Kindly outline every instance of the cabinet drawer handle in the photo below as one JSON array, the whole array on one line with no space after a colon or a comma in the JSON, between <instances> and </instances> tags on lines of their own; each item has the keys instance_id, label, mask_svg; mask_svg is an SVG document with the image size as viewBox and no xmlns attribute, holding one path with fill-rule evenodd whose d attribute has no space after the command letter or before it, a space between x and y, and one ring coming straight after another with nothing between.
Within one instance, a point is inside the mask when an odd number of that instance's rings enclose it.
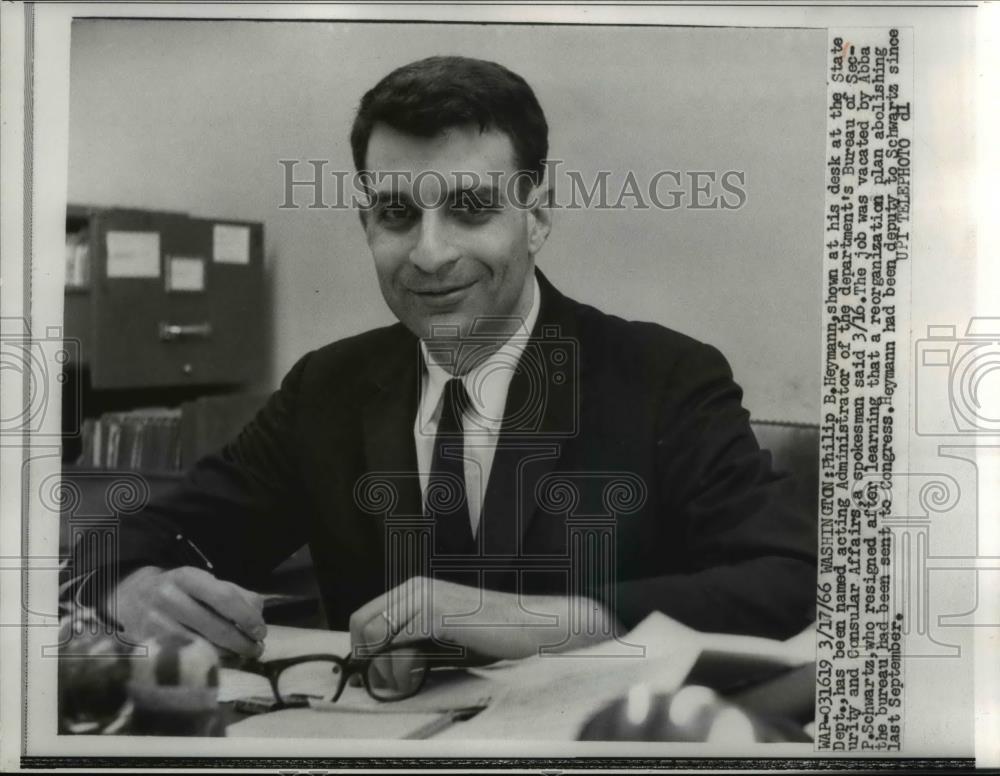
<instances>
[{"instance_id":1,"label":"cabinet drawer handle","mask_svg":"<svg viewBox=\"0 0 1000 776\"><path fill-rule=\"evenodd\" d=\"M168 342L172 342L184 339L210 339L212 332L212 327L209 322L190 324L172 324L164 322L160 322L159 327L159 337L161 341Z\"/></svg>"}]
</instances>

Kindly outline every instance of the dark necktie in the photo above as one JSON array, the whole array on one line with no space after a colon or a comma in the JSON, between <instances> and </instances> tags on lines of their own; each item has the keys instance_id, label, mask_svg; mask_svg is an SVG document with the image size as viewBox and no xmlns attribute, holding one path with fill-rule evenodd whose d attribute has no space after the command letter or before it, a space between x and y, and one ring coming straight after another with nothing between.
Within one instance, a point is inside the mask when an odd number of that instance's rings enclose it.
<instances>
[{"instance_id":1,"label":"dark necktie","mask_svg":"<svg viewBox=\"0 0 1000 776\"><path fill-rule=\"evenodd\" d=\"M468 397L461 379L451 378L445 386L441 413L435 441L425 501L427 516L435 521L434 534L434 554L470 554L475 552L475 543L471 528L466 489L464 463L464 437L462 421L463 410L467 407Z\"/></svg>"}]
</instances>

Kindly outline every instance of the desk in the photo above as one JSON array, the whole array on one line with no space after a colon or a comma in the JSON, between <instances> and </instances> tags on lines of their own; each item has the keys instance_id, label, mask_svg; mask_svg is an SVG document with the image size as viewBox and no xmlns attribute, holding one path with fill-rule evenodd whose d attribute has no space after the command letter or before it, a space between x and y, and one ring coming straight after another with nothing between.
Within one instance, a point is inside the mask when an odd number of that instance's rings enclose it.
<instances>
[{"instance_id":1,"label":"desk","mask_svg":"<svg viewBox=\"0 0 1000 776\"><path fill-rule=\"evenodd\" d=\"M814 659L814 640L809 632L788 642L697 633L662 615L652 615L624 638L570 653L536 656L520 661L504 661L485 667L447 673L446 678L436 678L416 696L399 702L381 703L369 697L363 688L350 686L332 710L290 709L249 717L228 726L228 736L303 738L406 738L450 709L486 704L486 708L470 720L452 724L434 735L435 740L505 740L572 741L591 714L640 683L657 692L676 692L703 650L707 648L774 656L794 666ZM351 650L348 633L270 626L263 661L313 652L346 655ZM224 669L220 678L220 700L271 694L264 677Z\"/></svg>"}]
</instances>

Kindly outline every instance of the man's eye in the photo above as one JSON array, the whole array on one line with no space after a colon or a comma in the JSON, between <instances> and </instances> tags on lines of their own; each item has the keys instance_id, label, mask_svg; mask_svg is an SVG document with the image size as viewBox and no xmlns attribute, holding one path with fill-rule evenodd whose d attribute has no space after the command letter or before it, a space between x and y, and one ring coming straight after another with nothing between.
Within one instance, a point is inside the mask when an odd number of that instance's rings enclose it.
<instances>
[{"instance_id":1,"label":"man's eye","mask_svg":"<svg viewBox=\"0 0 1000 776\"><path fill-rule=\"evenodd\" d=\"M476 197L468 196L457 198L452 204L451 209L453 213L467 220L475 220L480 221L488 218L500 209L494 204Z\"/></svg>"},{"instance_id":2,"label":"man's eye","mask_svg":"<svg viewBox=\"0 0 1000 776\"><path fill-rule=\"evenodd\" d=\"M387 203L377 209L378 218L380 222L390 225L400 225L409 223L413 221L415 217L415 210L410 206L403 203Z\"/></svg>"}]
</instances>

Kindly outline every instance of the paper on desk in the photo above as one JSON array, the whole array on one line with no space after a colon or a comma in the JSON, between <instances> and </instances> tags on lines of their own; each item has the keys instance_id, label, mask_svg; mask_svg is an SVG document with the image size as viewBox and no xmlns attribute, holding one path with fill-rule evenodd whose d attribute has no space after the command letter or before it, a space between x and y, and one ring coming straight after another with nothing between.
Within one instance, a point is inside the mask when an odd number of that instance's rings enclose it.
<instances>
[{"instance_id":1,"label":"paper on desk","mask_svg":"<svg viewBox=\"0 0 1000 776\"><path fill-rule=\"evenodd\" d=\"M589 717L602 706L623 695L635 684L644 684L655 692L672 692L680 686L693 665L701 649L695 637L701 635L656 612L620 640L609 640L585 649L553 655L539 655L519 662L475 671L478 675L487 676L498 685L491 706L472 719L441 732L440 738L501 738L547 740L574 740Z\"/></svg>"},{"instance_id":2,"label":"paper on desk","mask_svg":"<svg viewBox=\"0 0 1000 776\"><path fill-rule=\"evenodd\" d=\"M646 684L653 692L671 692L680 687L702 650L754 654L798 665L815 659L815 637L812 628L785 643L753 637L699 633L657 612L619 640L610 640L582 650L500 663L450 675L409 700L380 705L361 688L347 688L335 711L295 709L254 717L229 727L230 735L264 735L387 738L400 738L436 716L428 711L472 705L491 697L488 708L469 721L456 723L434 738L481 739L500 738L546 740L573 740L589 716L636 684ZM350 648L349 634L272 626L266 641L264 660L317 652L346 655ZM271 692L262 677L223 670L219 693L226 699Z\"/></svg>"},{"instance_id":3,"label":"paper on desk","mask_svg":"<svg viewBox=\"0 0 1000 776\"><path fill-rule=\"evenodd\" d=\"M610 701L626 694L633 685L642 683L654 692L672 692L679 688L702 651L709 650L774 658L790 665L804 664L815 658L815 640L812 628L785 642L754 637L700 633L656 611L620 640L609 640L582 650L503 663L476 670L477 675L490 678L497 686L491 706L474 718L442 732L439 738L497 738L559 740L574 740L589 717Z\"/></svg>"},{"instance_id":4,"label":"paper on desk","mask_svg":"<svg viewBox=\"0 0 1000 776\"><path fill-rule=\"evenodd\" d=\"M699 632L659 612L653 612L622 639L623 643L642 646L647 657L671 656L675 644L680 642L696 644L698 648L737 653L751 653L786 661L790 665L801 664L815 660L815 624L793 638L783 641L750 636ZM270 660L312 653L328 653L344 656L350 652L350 636L347 632L269 625L262 660ZM613 654L622 650L617 641L609 640L570 654ZM504 661L496 667L513 667L523 665L525 661Z\"/></svg>"},{"instance_id":5,"label":"paper on desk","mask_svg":"<svg viewBox=\"0 0 1000 776\"><path fill-rule=\"evenodd\" d=\"M265 649L261 659L265 661L308 654L331 654L342 657L347 656L351 650L350 634L346 632L273 625L268 625L268 631L265 640Z\"/></svg>"},{"instance_id":6,"label":"paper on desk","mask_svg":"<svg viewBox=\"0 0 1000 776\"><path fill-rule=\"evenodd\" d=\"M228 726L226 732L228 737L265 737L353 739L357 738L400 739L437 718L439 714L431 712L400 712L381 714L347 713L337 710L289 709L262 715L254 716Z\"/></svg>"},{"instance_id":7,"label":"paper on desk","mask_svg":"<svg viewBox=\"0 0 1000 776\"><path fill-rule=\"evenodd\" d=\"M701 649L724 653L753 655L757 657L772 659L791 666L802 665L815 660L816 646L815 625L811 625L801 633L785 641L779 641L757 637L738 635L694 632L698 643Z\"/></svg>"}]
</instances>

